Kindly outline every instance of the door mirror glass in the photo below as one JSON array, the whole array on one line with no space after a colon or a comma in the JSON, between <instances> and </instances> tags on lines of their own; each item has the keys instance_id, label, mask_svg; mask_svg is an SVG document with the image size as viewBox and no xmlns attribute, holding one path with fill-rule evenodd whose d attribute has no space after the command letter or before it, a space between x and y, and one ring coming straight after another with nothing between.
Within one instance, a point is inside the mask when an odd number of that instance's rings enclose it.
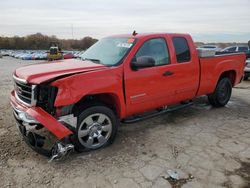
<instances>
[{"instance_id":1,"label":"door mirror glass","mask_svg":"<svg viewBox=\"0 0 250 188\"><path fill-rule=\"evenodd\" d=\"M153 57L149 56L141 56L137 58L132 61L131 66L133 70L137 70L143 68L151 67L155 66L155 61Z\"/></svg>"}]
</instances>

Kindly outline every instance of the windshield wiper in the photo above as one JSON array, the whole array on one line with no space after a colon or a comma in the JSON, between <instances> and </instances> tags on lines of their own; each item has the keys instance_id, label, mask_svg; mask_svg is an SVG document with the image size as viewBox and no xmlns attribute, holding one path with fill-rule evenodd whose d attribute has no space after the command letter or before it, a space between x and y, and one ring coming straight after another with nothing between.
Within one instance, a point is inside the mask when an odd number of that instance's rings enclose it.
<instances>
[{"instance_id":1,"label":"windshield wiper","mask_svg":"<svg viewBox=\"0 0 250 188\"><path fill-rule=\"evenodd\" d=\"M86 58L82 58L82 60L88 60L98 64L101 64L101 61L98 59Z\"/></svg>"}]
</instances>

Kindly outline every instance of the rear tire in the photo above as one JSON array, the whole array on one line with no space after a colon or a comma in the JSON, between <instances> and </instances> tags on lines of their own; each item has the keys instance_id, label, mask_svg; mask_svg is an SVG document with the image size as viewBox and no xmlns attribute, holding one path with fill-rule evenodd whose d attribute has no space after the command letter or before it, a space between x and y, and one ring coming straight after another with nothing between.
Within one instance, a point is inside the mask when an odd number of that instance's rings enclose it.
<instances>
[{"instance_id":1,"label":"rear tire","mask_svg":"<svg viewBox=\"0 0 250 188\"><path fill-rule=\"evenodd\" d=\"M75 143L76 148L74 148L78 151L87 151L102 148L107 146L113 143L114 140L117 132L118 121L115 114L114 113L111 109L105 106L97 105L93 106L91 106L87 108L78 116L77 127L75 135L76 145Z\"/></svg>"},{"instance_id":2,"label":"rear tire","mask_svg":"<svg viewBox=\"0 0 250 188\"><path fill-rule=\"evenodd\" d=\"M231 97L232 90L232 86L231 81L227 78L221 78L218 83L214 92L214 93L208 95L208 99L211 105L215 107L222 107L226 105L230 99Z\"/></svg>"},{"instance_id":3,"label":"rear tire","mask_svg":"<svg viewBox=\"0 0 250 188\"><path fill-rule=\"evenodd\" d=\"M244 76L243 80L246 81L247 81L249 77L248 76Z\"/></svg>"}]
</instances>

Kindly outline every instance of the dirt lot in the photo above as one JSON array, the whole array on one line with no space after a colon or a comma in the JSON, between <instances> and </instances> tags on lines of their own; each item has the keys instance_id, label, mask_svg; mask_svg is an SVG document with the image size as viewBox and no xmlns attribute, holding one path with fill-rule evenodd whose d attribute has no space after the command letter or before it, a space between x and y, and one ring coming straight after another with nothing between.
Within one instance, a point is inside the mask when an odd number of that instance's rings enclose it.
<instances>
[{"instance_id":1,"label":"dirt lot","mask_svg":"<svg viewBox=\"0 0 250 188\"><path fill-rule=\"evenodd\" d=\"M22 141L15 126L9 101L9 93L12 88L12 73L15 68L26 65L33 62L4 57L0 61L0 183L0 187L107 187L128 187L132 188L141 187L161 187L168 188L173 187L194 188L207 187L211 188L218 187L250 187L250 81L245 82L235 88L231 100L227 106L223 108L216 109L207 104L207 97L197 99L194 106L138 123L121 126L114 144L104 149L86 153L74 153L64 161L49 163L46 158L35 153ZM180 180L174 181L168 177L167 170L174 170L179 174Z\"/></svg>"}]
</instances>

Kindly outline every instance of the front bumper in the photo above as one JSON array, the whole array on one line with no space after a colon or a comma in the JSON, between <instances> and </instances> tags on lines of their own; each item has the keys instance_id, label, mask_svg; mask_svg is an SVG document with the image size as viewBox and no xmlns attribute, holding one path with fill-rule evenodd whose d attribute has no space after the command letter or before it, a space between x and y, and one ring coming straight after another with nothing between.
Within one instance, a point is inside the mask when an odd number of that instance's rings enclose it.
<instances>
[{"instance_id":1,"label":"front bumper","mask_svg":"<svg viewBox=\"0 0 250 188\"><path fill-rule=\"evenodd\" d=\"M56 137L56 139L61 141L62 140L68 138L71 134L72 136L73 132L62 124L56 119L41 108L39 107L28 107L21 104L16 100L14 93L12 90L11 95L10 102L13 109L13 113L16 120L16 122L17 126L23 137L25 142L34 150L39 153L47 156L51 156L51 149L43 149L45 137L38 134L37 135L37 130L38 130L44 127L45 128Z\"/></svg>"}]
</instances>

